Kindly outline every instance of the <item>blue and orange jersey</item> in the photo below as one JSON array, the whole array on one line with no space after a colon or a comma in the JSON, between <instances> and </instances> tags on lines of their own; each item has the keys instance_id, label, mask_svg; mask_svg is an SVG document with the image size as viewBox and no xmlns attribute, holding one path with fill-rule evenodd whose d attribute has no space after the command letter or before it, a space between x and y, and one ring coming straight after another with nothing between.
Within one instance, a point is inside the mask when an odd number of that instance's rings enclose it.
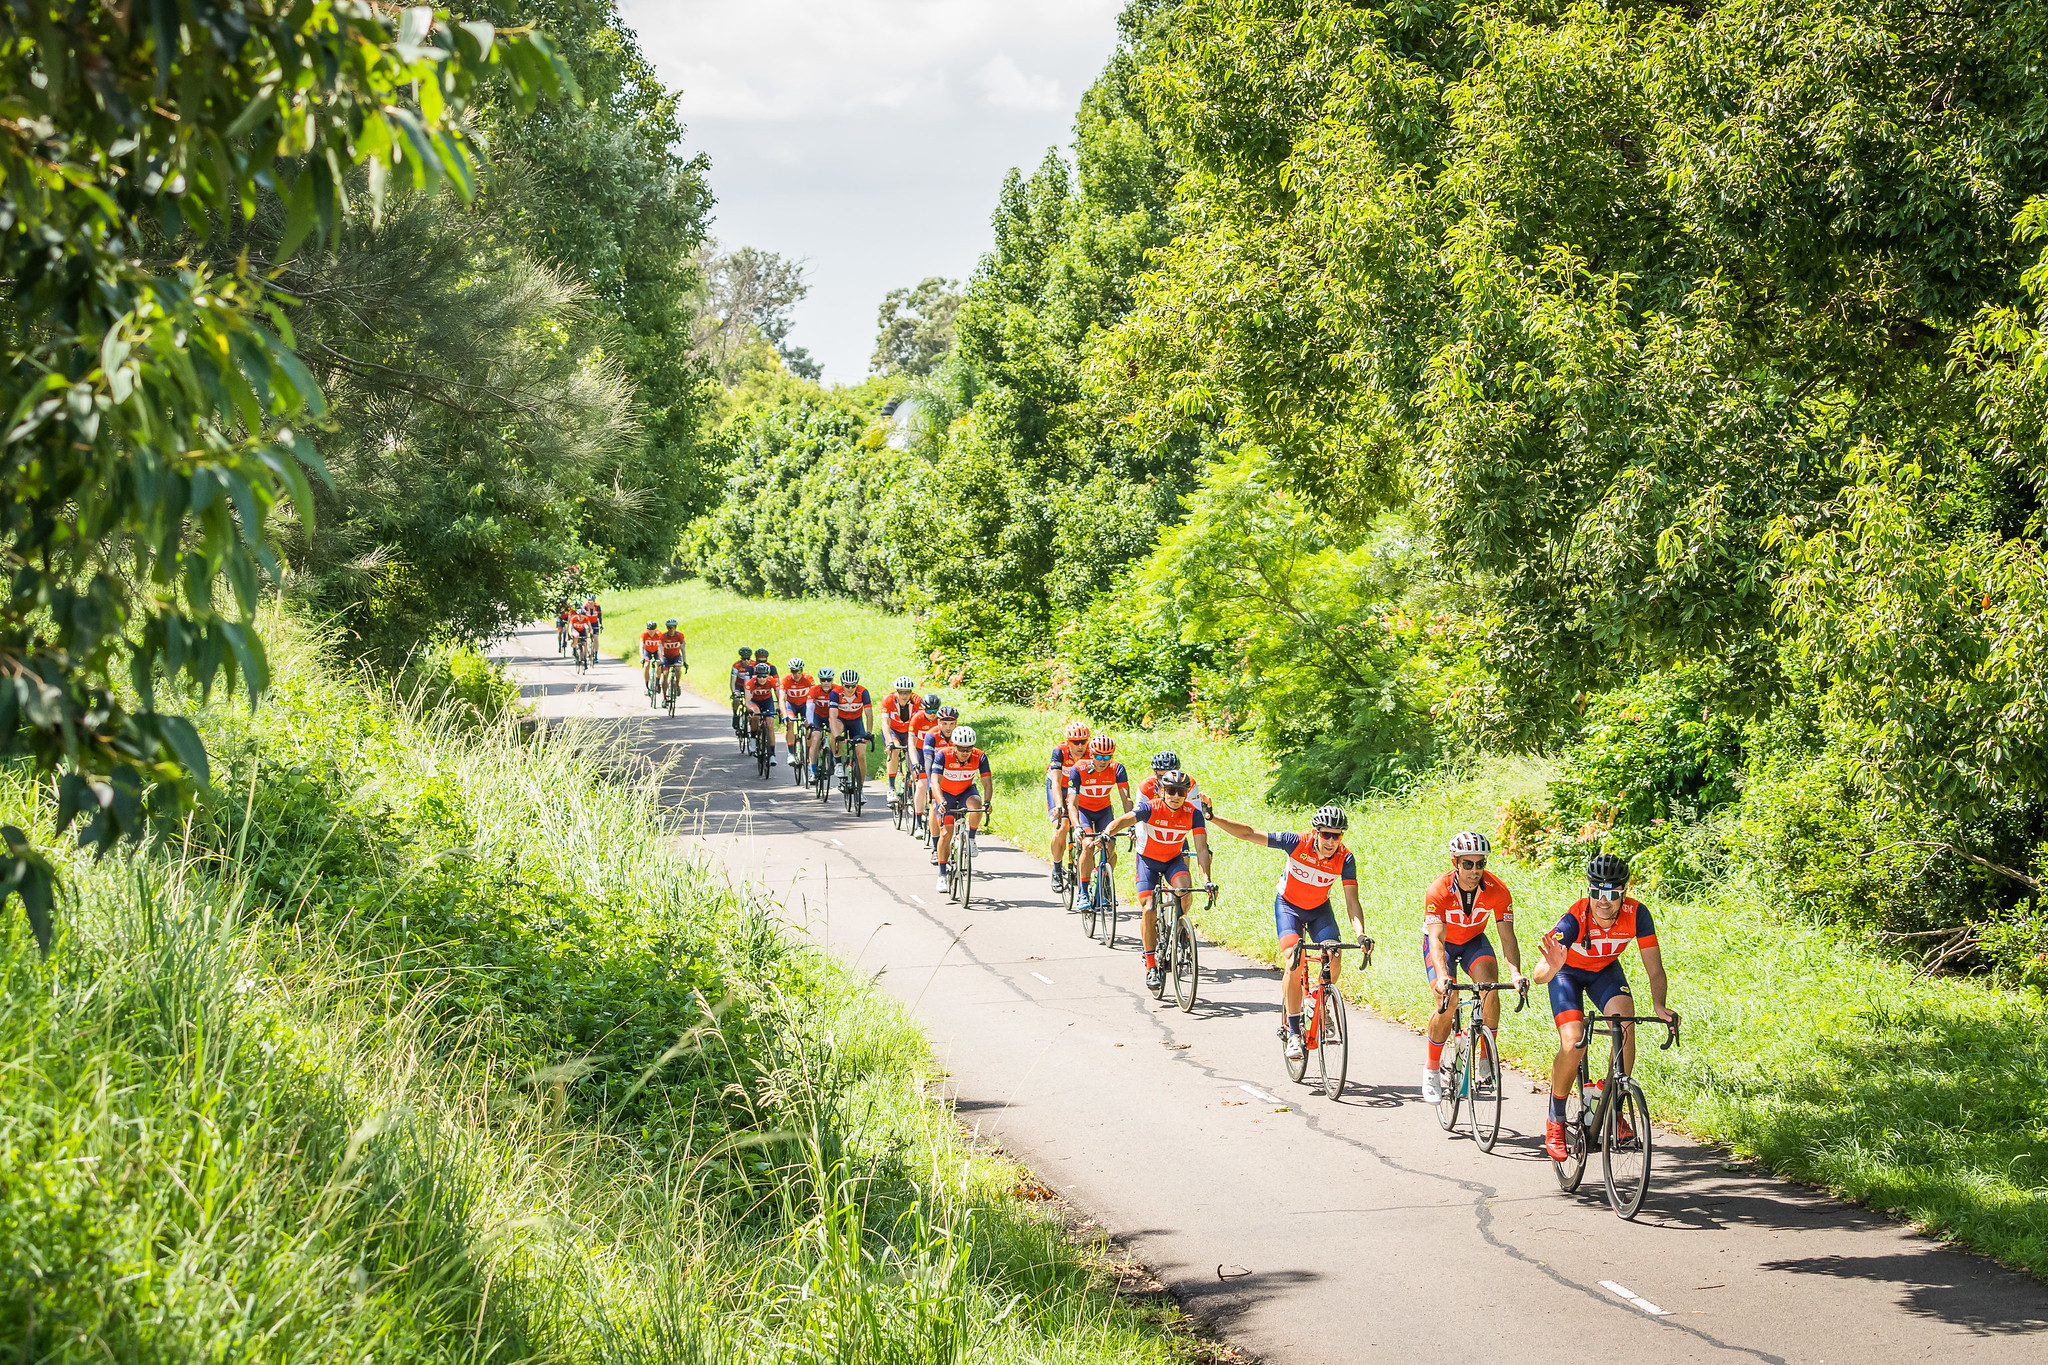
<instances>
[{"instance_id":1,"label":"blue and orange jersey","mask_svg":"<svg viewBox=\"0 0 2048 1365\"><path fill-rule=\"evenodd\" d=\"M1182 855L1191 832L1206 829L1205 815L1201 806L1190 796L1177 811L1164 802L1141 799L1136 807L1139 855L1157 862L1167 862Z\"/></svg>"},{"instance_id":2,"label":"blue and orange jersey","mask_svg":"<svg viewBox=\"0 0 2048 1365\"><path fill-rule=\"evenodd\" d=\"M990 774L990 766L985 752L978 748L964 749L950 743L935 746L933 771L941 791L953 795L962 795L976 786L978 776Z\"/></svg>"},{"instance_id":3,"label":"blue and orange jersey","mask_svg":"<svg viewBox=\"0 0 2048 1365\"><path fill-rule=\"evenodd\" d=\"M782 692L784 703L793 708L806 706L821 691L815 677L807 672L790 673L783 681Z\"/></svg>"},{"instance_id":4,"label":"blue and orange jersey","mask_svg":"<svg viewBox=\"0 0 2048 1365\"><path fill-rule=\"evenodd\" d=\"M665 630L660 634L661 651L664 657L670 659L680 659L684 651L685 635L679 630Z\"/></svg>"},{"instance_id":5,"label":"blue and orange jersey","mask_svg":"<svg viewBox=\"0 0 2048 1365\"><path fill-rule=\"evenodd\" d=\"M911 746L921 749L929 748L937 742L941 722L935 713L927 713L921 710L913 716L909 733Z\"/></svg>"},{"instance_id":6,"label":"blue and orange jersey","mask_svg":"<svg viewBox=\"0 0 2048 1365\"><path fill-rule=\"evenodd\" d=\"M1467 943L1484 932L1490 917L1505 925L1513 923L1512 896L1504 882L1491 872L1481 873L1481 885L1475 892L1467 893L1457 886L1455 872L1445 872L1425 893L1424 925L1441 924L1446 944L1457 945Z\"/></svg>"},{"instance_id":7,"label":"blue and orange jersey","mask_svg":"<svg viewBox=\"0 0 2048 1365\"><path fill-rule=\"evenodd\" d=\"M871 697L864 685L851 688L835 687L827 691L825 699L832 711L842 722L860 719L871 704Z\"/></svg>"},{"instance_id":8,"label":"blue and orange jersey","mask_svg":"<svg viewBox=\"0 0 2048 1365\"><path fill-rule=\"evenodd\" d=\"M892 691L883 700L880 709L890 730L897 735L912 735L914 731L914 721L923 715L922 700L915 695Z\"/></svg>"},{"instance_id":9,"label":"blue and orange jersey","mask_svg":"<svg viewBox=\"0 0 2048 1365\"><path fill-rule=\"evenodd\" d=\"M1288 861L1276 890L1290 905L1307 910L1318 909L1328 902L1332 885L1339 881L1348 886L1356 884L1357 877L1354 854L1339 840L1330 856L1318 857L1313 833L1269 833L1267 837L1268 846L1288 852Z\"/></svg>"},{"instance_id":10,"label":"blue and orange jersey","mask_svg":"<svg viewBox=\"0 0 2048 1365\"><path fill-rule=\"evenodd\" d=\"M1567 966L1589 971L1598 971L1616 962L1630 942L1656 948L1658 940L1648 907L1632 899L1625 899L1620 913L1613 925L1603 928L1591 917L1588 899L1580 898L1555 925L1559 940L1567 949Z\"/></svg>"},{"instance_id":11,"label":"blue and orange jersey","mask_svg":"<svg viewBox=\"0 0 2048 1365\"><path fill-rule=\"evenodd\" d=\"M1125 798L1130 798L1126 771L1122 763L1111 763L1099 768L1090 760L1065 769L1065 783L1078 809L1092 811L1109 810L1114 790L1121 789Z\"/></svg>"}]
</instances>

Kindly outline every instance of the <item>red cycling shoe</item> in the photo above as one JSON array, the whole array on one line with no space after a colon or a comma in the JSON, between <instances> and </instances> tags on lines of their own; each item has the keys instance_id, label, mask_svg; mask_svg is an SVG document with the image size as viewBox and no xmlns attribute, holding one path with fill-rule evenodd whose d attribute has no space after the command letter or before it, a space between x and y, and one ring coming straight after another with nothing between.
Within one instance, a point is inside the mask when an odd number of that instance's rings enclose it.
<instances>
[{"instance_id":1,"label":"red cycling shoe","mask_svg":"<svg viewBox=\"0 0 2048 1365\"><path fill-rule=\"evenodd\" d=\"M1546 1153L1554 1162L1563 1163L1569 1159L1564 1121L1552 1119L1547 1121L1544 1145Z\"/></svg>"}]
</instances>

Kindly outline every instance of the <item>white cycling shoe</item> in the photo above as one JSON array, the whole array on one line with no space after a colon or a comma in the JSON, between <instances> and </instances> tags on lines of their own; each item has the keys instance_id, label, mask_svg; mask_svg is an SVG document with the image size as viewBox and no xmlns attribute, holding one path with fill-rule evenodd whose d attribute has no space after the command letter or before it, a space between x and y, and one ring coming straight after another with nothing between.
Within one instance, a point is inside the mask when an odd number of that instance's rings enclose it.
<instances>
[{"instance_id":1,"label":"white cycling shoe","mask_svg":"<svg viewBox=\"0 0 2048 1365\"><path fill-rule=\"evenodd\" d=\"M946 865L940 865L940 869L936 883L936 889L941 892L949 890L949 873Z\"/></svg>"},{"instance_id":2,"label":"white cycling shoe","mask_svg":"<svg viewBox=\"0 0 2048 1365\"><path fill-rule=\"evenodd\" d=\"M1305 1043L1301 1033L1289 1030L1285 1045L1285 1055L1288 1060L1301 1060L1305 1055Z\"/></svg>"},{"instance_id":3,"label":"white cycling shoe","mask_svg":"<svg viewBox=\"0 0 2048 1365\"><path fill-rule=\"evenodd\" d=\"M1426 1069L1421 1088L1423 1102L1427 1104L1436 1104L1442 1101L1442 1091L1439 1073L1436 1069Z\"/></svg>"}]
</instances>

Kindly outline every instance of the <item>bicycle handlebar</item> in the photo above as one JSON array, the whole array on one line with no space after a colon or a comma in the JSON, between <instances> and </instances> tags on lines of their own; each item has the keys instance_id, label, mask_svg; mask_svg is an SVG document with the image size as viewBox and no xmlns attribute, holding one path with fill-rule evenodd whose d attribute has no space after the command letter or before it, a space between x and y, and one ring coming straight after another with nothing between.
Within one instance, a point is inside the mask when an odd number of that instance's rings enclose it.
<instances>
[{"instance_id":1,"label":"bicycle handlebar","mask_svg":"<svg viewBox=\"0 0 2048 1365\"><path fill-rule=\"evenodd\" d=\"M1626 1016L1602 1015L1588 1017L1585 1021L1588 1033L1597 1032L1618 1037L1621 1025L1639 1023L1661 1025L1667 1029L1667 1040L1660 1045L1660 1050L1668 1050L1679 1042L1680 1023L1654 1014L1649 1016L1632 1015Z\"/></svg>"}]
</instances>

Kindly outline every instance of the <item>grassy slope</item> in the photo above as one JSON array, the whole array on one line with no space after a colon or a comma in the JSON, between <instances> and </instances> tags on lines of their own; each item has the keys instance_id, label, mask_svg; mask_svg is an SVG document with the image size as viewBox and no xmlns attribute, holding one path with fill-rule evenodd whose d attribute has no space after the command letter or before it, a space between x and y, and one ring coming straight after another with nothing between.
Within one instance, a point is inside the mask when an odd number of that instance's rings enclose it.
<instances>
[{"instance_id":1,"label":"grassy slope","mask_svg":"<svg viewBox=\"0 0 2048 1365\"><path fill-rule=\"evenodd\" d=\"M927 1099L924 1041L897 1005L827 959L791 945L700 867L673 856L653 791L605 781L603 754L522 745L508 730L469 736L395 711L388 699L338 678L281 622L271 656L281 686L257 717L224 707L207 718L225 790L184 846L102 864L63 855L70 892L59 951L42 964L14 916L0 933L0 1333L10 1357L44 1360L793 1361L1166 1361L1191 1355L1186 1338L1160 1330L1169 1309L1132 1307L1039 1207L1010 1198L1019 1169L963 1150L945 1112ZM16 778L0 775L0 817L47 831L47 804Z\"/></svg>"},{"instance_id":2,"label":"grassy slope","mask_svg":"<svg viewBox=\"0 0 2048 1365\"><path fill-rule=\"evenodd\" d=\"M1914 981L1911 971L1819 927L1780 917L1741 887L1724 887L1697 903L1653 904L1673 981L1672 1002L1689 1021L1683 1048L1649 1055L1640 1068L1664 1117L1790 1175L1895 1213L2042 1275L2048 1275L2048 1092L2038 1082L2048 1064L2043 1001L1964 980ZM1492 831L1507 795L1540 795L1547 771L1533 760L1496 760L1407 796L1355 809L1352 835L1369 929L1385 948L1377 965L1346 993L1413 1024L1431 1008L1419 967L1421 889L1441 870L1444 839L1461 827ZM879 683L919 669L908 621L844 601L749 601L692 581L616 598L620 618L651 610L682 617L698 662L697 685L715 694L740 643L842 667L850 662ZM970 703L961 707L989 749L999 778L995 828L1034 851L1046 849L1042 765L1064 716ZM1267 764L1245 745L1170 725L1119 737L1134 765L1158 748L1173 747L1227 812L1269 828L1303 829L1307 811L1266 805ZM1216 879L1226 890L1207 932L1258 959L1276 960L1270 910L1275 856L1219 838ZM1500 859L1519 901L1526 948L1577 893L1575 879ZM1526 1014L1508 1017L1503 1044L1517 1061L1546 1068L1555 1037L1539 992Z\"/></svg>"}]
</instances>

